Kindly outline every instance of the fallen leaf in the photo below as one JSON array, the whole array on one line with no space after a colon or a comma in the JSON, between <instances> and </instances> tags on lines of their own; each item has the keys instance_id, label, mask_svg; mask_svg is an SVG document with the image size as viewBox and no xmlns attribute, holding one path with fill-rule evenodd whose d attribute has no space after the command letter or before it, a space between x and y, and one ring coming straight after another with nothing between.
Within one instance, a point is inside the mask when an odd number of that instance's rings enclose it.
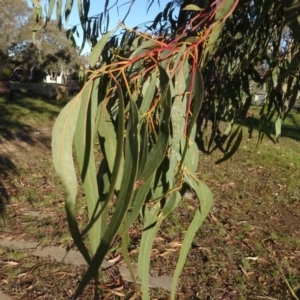
<instances>
[{"instance_id":1,"label":"fallen leaf","mask_svg":"<svg viewBox=\"0 0 300 300\"><path fill-rule=\"evenodd\" d=\"M27 273L21 273L17 275L17 278L21 278L27 275Z\"/></svg>"},{"instance_id":2,"label":"fallen leaf","mask_svg":"<svg viewBox=\"0 0 300 300\"><path fill-rule=\"evenodd\" d=\"M182 243L175 242L171 242L167 245L170 247L181 247L182 245Z\"/></svg>"},{"instance_id":3,"label":"fallen leaf","mask_svg":"<svg viewBox=\"0 0 300 300\"><path fill-rule=\"evenodd\" d=\"M18 262L12 261L8 261L4 263L11 266L15 266L19 264Z\"/></svg>"},{"instance_id":4,"label":"fallen leaf","mask_svg":"<svg viewBox=\"0 0 300 300\"><path fill-rule=\"evenodd\" d=\"M249 279L250 279L250 278L246 270L240 265L239 266L243 274Z\"/></svg>"},{"instance_id":5,"label":"fallen leaf","mask_svg":"<svg viewBox=\"0 0 300 300\"><path fill-rule=\"evenodd\" d=\"M70 290L66 291L67 295L69 298L73 296L73 291L69 289Z\"/></svg>"},{"instance_id":6,"label":"fallen leaf","mask_svg":"<svg viewBox=\"0 0 300 300\"><path fill-rule=\"evenodd\" d=\"M121 256L119 253L118 255L113 258L107 261L110 263L114 263L120 260Z\"/></svg>"},{"instance_id":7,"label":"fallen leaf","mask_svg":"<svg viewBox=\"0 0 300 300\"><path fill-rule=\"evenodd\" d=\"M103 300L107 300L111 298L110 297L114 294L111 292L107 292L109 293L106 293L103 299Z\"/></svg>"},{"instance_id":8,"label":"fallen leaf","mask_svg":"<svg viewBox=\"0 0 300 300\"><path fill-rule=\"evenodd\" d=\"M258 259L258 256L254 257L245 257L246 260L254 260L254 261Z\"/></svg>"},{"instance_id":9,"label":"fallen leaf","mask_svg":"<svg viewBox=\"0 0 300 300\"><path fill-rule=\"evenodd\" d=\"M111 293L120 297L124 297L125 299L125 295L124 294L119 292L115 290L109 290L110 293L111 291Z\"/></svg>"},{"instance_id":10,"label":"fallen leaf","mask_svg":"<svg viewBox=\"0 0 300 300\"><path fill-rule=\"evenodd\" d=\"M137 293L136 292L128 299L130 300L134 300L139 299L139 297Z\"/></svg>"}]
</instances>

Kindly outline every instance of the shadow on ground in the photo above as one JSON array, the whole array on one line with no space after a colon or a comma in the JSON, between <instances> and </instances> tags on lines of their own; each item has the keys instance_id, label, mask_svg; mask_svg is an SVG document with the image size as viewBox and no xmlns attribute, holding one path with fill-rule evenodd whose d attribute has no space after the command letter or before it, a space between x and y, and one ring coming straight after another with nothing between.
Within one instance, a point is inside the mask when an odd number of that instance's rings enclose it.
<instances>
[{"instance_id":1,"label":"shadow on ground","mask_svg":"<svg viewBox=\"0 0 300 300\"><path fill-rule=\"evenodd\" d=\"M42 155L42 153L34 153L34 146L44 149L51 149L51 135L52 125L62 107L66 104L67 100L59 102L43 98L30 98L27 93L23 92L14 93L12 101L7 95L0 95L0 212L2 216L5 211L5 205L9 202L10 192L7 183L15 177L18 173L20 161L16 161L16 153L21 154L21 162L30 160L35 155Z\"/></svg>"},{"instance_id":2,"label":"shadow on ground","mask_svg":"<svg viewBox=\"0 0 300 300\"><path fill-rule=\"evenodd\" d=\"M290 112L285 121L283 121L281 131L281 137L285 137L293 139L297 141L300 141L300 123L299 121L300 117L296 117L296 113ZM255 114L254 116L250 116L240 122L240 124L247 126L250 130L258 130L260 125L260 120ZM271 134L275 136L275 123L271 122L268 128L268 130Z\"/></svg>"},{"instance_id":3,"label":"shadow on ground","mask_svg":"<svg viewBox=\"0 0 300 300\"><path fill-rule=\"evenodd\" d=\"M1 154L0 155L0 205L0 217L4 217L5 209L5 205L7 205L9 201L9 192L6 187L5 184L5 179L11 174L16 174L17 172L15 164L12 161L7 155Z\"/></svg>"},{"instance_id":4,"label":"shadow on ground","mask_svg":"<svg viewBox=\"0 0 300 300\"><path fill-rule=\"evenodd\" d=\"M38 138L32 138L32 133L36 131L36 128L42 127L45 123L55 119L57 116L60 110L66 103L66 101L57 102L58 101L41 98L30 98L27 93L17 92L19 93L14 93L12 101L5 97L0 97L0 145L4 141L20 140L24 142L32 145L39 141L43 142L42 137Z\"/></svg>"}]
</instances>

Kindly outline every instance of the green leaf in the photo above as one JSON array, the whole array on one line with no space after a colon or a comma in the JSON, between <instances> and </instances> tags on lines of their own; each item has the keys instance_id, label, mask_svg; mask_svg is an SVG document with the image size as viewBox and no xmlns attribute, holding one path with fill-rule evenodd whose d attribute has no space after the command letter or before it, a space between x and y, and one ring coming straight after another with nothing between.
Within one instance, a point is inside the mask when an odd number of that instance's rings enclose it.
<instances>
[{"instance_id":1,"label":"green leaf","mask_svg":"<svg viewBox=\"0 0 300 300\"><path fill-rule=\"evenodd\" d=\"M185 156L184 163L185 165L190 171L195 172L196 172L198 167L199 161L199 150L197 145L194 139L190 139L190 141L187 147L187 150ZM181 144L181 145L183 149L186 145L186 139L183 139L182 137ZM194 132L192 133L196 132L196 126L194 126Z\"/></svg>"},{"instance_id":2,"label":"green leaf","mask_svg":"<svg viewBox=\"0 0 300 300\"><path fill-rule=\"evenodd\" d=\"M90 5L90 0L84 0L83 6L84 10L84 17L87 21L88 18L88 16Z\"/></svg>"},{"instance_id":3,"label":"green leaf","mask_svg":"<svg viewBox=\"0 0 300 300\"><path fill-rule=\"evenodd\" d=\"M129 230L130 226L135 222L142 208L145 203L146 198L150 190L153 177L153 174L147 181L140 186L139 185L139 181L136 182L136 189L133 198L131 208L132 206L131 211L129 211L126 217L123 222L122 226L120 229L119 234L121 235L128 230Z\"/></svg>"},{"instance_id":4,"label":"green leaf","mask_svg":"<svg viewBox=\"0 0 300 300\"><path fill-rule=\"evenodd\" d=\"M75 134L75 142L76 150L83 186L85 191L87 204L88 208L89 220L91 220L93 215L99 211L99 200L94 151L94 126L98 101L98 93L99 77L94 81L89 81L82 92L82 98L80 110L78 116L77 124ZM92 256L95 253L100 242L101 230L101 222L95 222L89 233L90 239Z\"/></svg>"},{"instance_id":5,"label":"green leaf","mask_svg":"<svg viewBox=\"0 0 300 300\"><path fill-rule=\"evenodd\" d=\"M196 66L194 75L191 79L191 87L193 91L193 103L190 102L190 107L192 116L187 126L186 132L185 143L183 147L182 156L179 168L177 169L179 173L184 162L189 165L195 167L198 165L193 165L193 159L198 162L198 155L194 153L194 149L189 149L189 147L194 148L196 129L196 121L201 108L204 95L204 88L203 79L199 69ZM185 162L186 155L189 151L189 156L187 161ZM195 133L191 136L192 131Z\"/></svg>"},{"instance_id":6,"label":"green leaf","mask_svg":"<svg viewBox=\"0 0 300 300\"><path fill-rule=\"evenodd\" d=\"M95 39L99 38L98 37L98 23L96 19L93 23L92 33L91 36Z\"/></svg>"},{"instance_id":7,"label":"green leaf","mask_svg":"<svg viewBox=\"0 0 300 300\"><path fill-rule=\"evenodd\" d=\"M217 10L214 21L216 22L220 20L225 18L234 9L238 2L235 0L228 0L224 1L221 1Z\"/></svg>"},{"instance_id":8,"label":"green leaf","mask_svg":"<svg viewBox=\"0 0 300 300\"><path fill-rule=\"evenodd\" d=\"M167 3L163 11L163 18L166 22L168 15L168 13L173 3L174 2L170 2L168 3Z\"/></svg>"},{"instance_id":9,"label":"green leaf","mask_svg":"<svg viewBox=\"0 0 300 300\"><path fill-rule=\"evenodd\" d=\"M202 76L199 68L196 65L194 78L192 78L193 82L193 87L192 85L193 91L193 101L191 109L191 114L192 116L187 129L187 137L188 139L194 126L201 108L204 97L204 85Z\"/></svg>"},{"instance_id":10,"label":"green leaf","mask_svg":"<svg viewBox=\"0 0 300 300\"><path fill-rule=\"evenodd\" d=\"M124 97L120 86L117 81L116 83L118 91L119 105L118 116L117 143L115 155L115 159L112 171L111 171L110 182L108 179L108 174L107 174L109 167L107 161L100 165L98 176L102 176L104 186L102 192L106 193L104 202L101 206L101 210L93 216L89 223L83 231L82 235L86 234L101 215L106 208L108 204L114 193L116 185L118 184L118 179L122 171L120 171L122 166L124 138L123 137L125 129L124 124L124 117L125 119L124 110ZM100 103L100 110L97 111L101 113L101 109L104 102ZM98 130L104 130L107 128L99 126ZM100 117L97 115L96 120ZM104 171L100 169L103 167ZM100 180L98 177L98 181Z\"/></svg>"},{"instance_id":11,"label":"green leaf","mask_svg":"<svg viewBox=\"0 0 300 300\"><path fill-rule=\"evenodd\" d=\"M150 210L145 206L145 222L141 241L139 249L138 264L138 276L141 281L141 291L143 296L142 300L150 300L149 289L149 273L150 261L153 243L155 237L159 229L162 220L157 221L157 215L160 210L160 204L158 201Z\"/></svg>"},{"instance_id":12,"label":"green leaf","mask_svg":"<svg viewBox=\"0 0 300 300\"><path fill-rule=\"evenodd\" d=\"M131 108L131 116L128 121L126 141L125 144L125 161L124 168L128 173L124 173L119 194L114 212L110 222L97 250L88 269L78 287L75 293L74 298L78 297L89 282L97 273L100 266L104 258L110 247L112 242L120 227L130 205L135 185L138 167L138 162L139 158L138 151L138 128L137 130L138 122L138 111L135 103L132 100L130 104Z\"/></svg>"},{"instance_id":13,"label":"green leaf","mask_svg":"<svg viewBox=\"0 0 300 300\"><path fill-rule=\"evenodd\" d=\"M68 23L71 11L73 7L74 0L67 0L65 4L65 22Z\"/></svg>"},{"instance_id":14,"label":"green leaf","mask_svg":"<svg viewBox=\"0 0 300 300\"><path fill-rule=\"evenodd\" d=\"M129 59L131 59L135 58L139 55L146 52L150 49L153 49L157 47L157 42L153 40L148 40L144 42L137 48L137 49L133 51L129 57ZM126 42L123 43L126 45ZM122 42L121 45L123 45Z\"/></svg>"},{"instance_id":15,"label":"green leaf","mask_svg":"<svg viewBox=\"0 0 300 300\"><path fill-rule=\"evenodd\" d=\"M56 13L57 23L60 30L61 30L62 22L62 18L61 14L62 10L62 0L57 0L56 5Z\"/></svg>"},{"instance_id":16,"label":"green leaf","mask_svg":"<svg viewBox=\"0 0 300 300\"><path fill-rule=\"evenodd\" d=\"M278 141L278 139L281 134L282 120L280 116L279 115L275 123L275 128L276 138Z\"/></svg>"},{"instance_id":17,"label":"green leaf","mask_svg":"<svg viewBox=\"0 0 300 300\"><path fill-rule=\"evenodd\" d=\"M56 3L56 0L50 0L49 2L49 6L47 14L47 21L50 21L53 11L55 3Z\"/></svg>"},{"instance_id":18,"label":"green leaf","mask_svg":"<svg viewBox=\"0 0 300 300\"><path fill-rule=\"evenodd\" d=\"M80 21L85 21L84 19L83 10L83 6L82 1L84 0L77 0L78 13L80 18Z\"/></svg>"},{"instance_id":19,"label":"green leaf","mask_svg":"<svg viewBox=\"0 0 300 300\"><path fill-rule=\"evenodd\" d=\"M189 4L182 9L182 10L197 11L202 11L203 9L196 5L192 4Z\"/></svg>"},{"instance_id":20,"label":"green leaf","mask_svg":"<svg viewBox=\"0 0 300 300\"><path fill-rule=\"evenodd\" d=\"M76 46L76 42L74 36L74 34L73 29L75 28L71 29L70 29L66 31L66 36L70 45L75 46ZM76 28L75 29L76 31Z\"/></svg>"},{"instance_id":21,"label":"green leaf","mask_svg":"<svg viewBox=\"0 0 300 300\"><path fill-rule=\"evenodd\" d=\"M138 179L142 182L146 182L156 170L166 155L168 145L169 133L169 125L171 109L170 108L171 97L169 88L168 87L165 99L162 104L162 111L161 113L162 119L160 123L159 132L156 143L152 147L148 155L147 161L144 169L142 169Z\"/></svg>"},{"instance_id":22,"label":"green leaf","mask_svg":"<svg viewBox=\"0 0 300 300\"><path fill-rule=\"evenodd\" d=\"M40 0L31 0L32 4L33 2L34 7L40 8L41 6L40 2L38 1ZM51 1L53 2L57 1L56 0L50 0L50 5L51 3Z\"/></svg>"},{"instance_id":23,"label":"green leaf","mask_svg":"<svg viewBox=\"0 0 300 300\"><path fill-rule=\"evenodd\" d=\"M159 22L161 22L162 16L162 12L160 12L155 18L153 22L152 27L153 29L157 29L156 28Z\"/></svg>"},{"instance_id":24,"label":"green leaf","mask_svg":"<svg viewBox=\"0 0 300 300\"><path fill-rule=\"evenodd\" d=\"M158 217L160 219L165 219L176 207L179 203L182 198L181 194L177 191L171 193L169 198L167 198L161 212Z\"/></svg>"},{"instance_id":25,"label":"green leaf","mask_svg":"<svg viewBox=\"0 0 300 300\"><path fill-rule=\"evenodd\" d=\"M52 150L54 167L62 182L65 195L65 206L69 228L73 239L79 250L87 262L90 263L91 259L89 253L82 240L75 214L75 203L77 192L77 188L78 184L75 170L72 151L73 140L79 111L81 104L81 98L79 94L78 96L68 103L63 109L56 120L52 134Z\"/></svg>"},{"instance_id":26,"label":"green leaf","mask_svg":"<svg viewBox=\"0 0 300 300\"><path fill-rule=\"evenodd\" d=\"M213 202L213 198L212 194L210 190L206 184L196 179L195 175L185 173L185 179L188 184L192 187L196 194L200 203L199 208L197 209L193 219L189 226L184 239L174 273L173 278L171 290L171 295L170 299L175 299L176 293L177 283L183 268L189 251L193 240L196 233L201 226L203 222L207 216L212 206Z\"/></svg>"},{"instance_id":27,"label":"green leaf","mask_svg":"<svg viewBox=\"0 0 300 300\"><path fill-rule=\"evenodd\" d=\"M173 186L175 179L174 172L179 173L178 163L182 160L182 155L180 152L180 142L183 137L186 118L187 94L185 93L187 89L186 79L184 74L189 70L189 66L187 60L180 60L176 66L177 72L174 78L174 97L171 114L172 128L172 135L169 142L171 146L169 150L169 169L167 172L167 179L171 186Z\"/></svg>"},{"instance_id":28,"label":"green leaf","mask_svg":"<svg viewBox=\"0 0 300 300\"><path fill-rule=\"evenodd\" d=\"M115 188L119 190L123 172L124 163L123 150L121 152L120 145L120 140L117 144L117 136L114 125L110 116L107 110L105 102L101 102L99 106L99 111L100 117L98 130L100 138L103 138L104 146L103 151L109 167L111 174L113 174L113 170L116 162L116 158L121 159L120 163L120 167L118 173L119 173ZM123 136L124 129L122 133L118 131L118 136ZM118 151L120 153L117 155Z\"/></svg>"},{"instance_id":29,"label":"green leaf","mask_svg":"<svg viewBox=\"0 0 300 300\"><path fill-rule=\"evenodd\" d=\"M156 89L156 84L157 78L155 72L152 72L152 73L148 80L146 80L143 86L142 91L143 98L139 111L142 116L147 113L152 102L154 98Z\"/></svg>"},{"instance_id":30,"label":"green leaf","mask_svg":"<svg viewBox=\"0 0 300 300\"><path fill-rule=\"evenodd\" d=\"M174 61L174 68L173 66L170 78L174 78L172 77L175 76L175 72L176 73L178 68L178 64L179 64L182 58L182 55L185 53L186 49L186 44L183 44L178 52Z\"/></svg>"},{"instance_id":31,"label":"green leaf","mask_svg":"<svg viewBox=\"0 0 300 300\"><path fill-rule=\"evenodd\" d=\"M280 73L280 69L277 65L272 71L272 78L274 87L276 87L277 86Z\"/></svg>"},{"instance_id":32,"label":"green leaf","mask_svg":"<svg viewBox=\"0 0 300 300\"><path fill-rule=\"evenodd\" d=\"M128 231L122 235L122 240L121 249L123 256L124 259L130 274L132 281L134 284L136 291L140 290L139 289L136 280L131 263L130 256L129 257L128 247L130 240L129 236Z\"/></svg>"},{"instance_id":33,"label":"green leaf","mask_svg":"<svg viewBox=\"0 0 300 300\"><path fill-rule=\"evenodd\" d=\"M215 15L214 24L212 27L211 32L208 39L207 44L205 48L204 57L202 61L202 65L204 66L212 55L213 55L218 48L216 44L224 25L225 19L235 7L236 6L238 2L234 0L228 0L226 1L221 1ZM221 20L223 21L219 22L217 22Z\"/></svg>"},{"instance_id":34,"label":"green leaf","mask_svg":"<svg viewBox=\"0 0 300 300\"><path fill-rule=\"evenodd\" d=\"M174 209L178 204L181 198L182 198L179 192L174 192L169 194L169 197L166 197L164 206L161 211L161 204L158 200L150 210L148 207L145 207L145 222L142 236L141 243L139 250L138 265L138 276L141 281L141 291L143 296L143 300L150 300L149 289L149 272L152 249L153 244L154 240L162 222Z\"/></svg>"},{"instance_id":35,"label":"green leaf","mask_svg":"<svg viewBox=\"0 0 300 300\"><path fill-rule=\"evenodd\" d=\"M148 156L149 143L148 136L149 132L148 131L148 126L146 122L143 122L141 126L140 133L140 152L139 171L139 175L142 169L143 170L146 164Z\"/></svg>"},{"instance_id":36,"label":"green leaf","mask_svg":"<svg viewBox=\"0 0 300 300\"><path fill-rule=\"evenodd\" d=\"M109 31L99 40L93 49L90 55L90 60L89 58L90 64L90 66L93 68L98 61L101 55L102 51L111 35L112 31Z\"/></svg>"}]
</instances>

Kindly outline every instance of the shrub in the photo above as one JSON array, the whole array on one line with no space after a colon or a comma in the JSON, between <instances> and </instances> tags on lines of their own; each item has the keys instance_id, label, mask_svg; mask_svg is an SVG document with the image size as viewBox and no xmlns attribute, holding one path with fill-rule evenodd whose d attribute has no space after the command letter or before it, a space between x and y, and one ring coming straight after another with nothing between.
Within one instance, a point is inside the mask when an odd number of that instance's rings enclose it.
<instances>
[{"instance_id":1,"label":"shrub","mask_svg":"<svg viewBox=\"0 0 300 300\"><path fill-rule=\"evenodd\" d=\"M13 69L10 67L9 66L5 66L1 71L1 76L0 74L1 79L8 80L9 80L13 72Z\"/></svg>"}]
</instances>

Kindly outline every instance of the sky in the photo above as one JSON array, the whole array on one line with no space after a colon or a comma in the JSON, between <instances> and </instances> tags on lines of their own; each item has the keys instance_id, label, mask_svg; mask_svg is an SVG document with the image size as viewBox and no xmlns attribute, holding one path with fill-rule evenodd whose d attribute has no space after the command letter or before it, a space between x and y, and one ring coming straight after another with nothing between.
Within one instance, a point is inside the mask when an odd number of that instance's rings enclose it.
<instances>
[{"instance_id":1,"label":"sky","mask_svg":"<svg viewBox=\"0 0 300 300\"><path fill-rule=\"evenodd\" d=\"M131 11L126 20L125 25L129 27L133 27L147 21L152 21L158 13L164 9L167 3L172 0L160 0L160 8L157 4L157 0L154 0L154 2L147 14L147 0L136 0L132 7ZM120 20L122 20L129 6L128 2L130 0L118 0L118 5L127 4L119 8L119 16L115 7L110 14L110 18L109 29L115 28L118 24ZM103 12L105 0L90 0L89 17ZM70 17L68 24L63 25L68 29L80 23L78 15L77 4L77 0L74 0L73 8ZM83 53L87 53L90 52L90 48L87 44L83 50ZM44 8L45 3L48 3L48 0L41 0L42 7ZM32 2L28 0L27 1L30 7L32 7ZM110 5L114 3L117 0L110 0ZM82 42L76 38L79 46ZM63 0L63 9L65 4L65 0ZM54 9L53 17L55 17L55 7ZM82 35L79 30L80 37L82 37ZM80 26L77 27L80 28Z\"/></svg>"}]
</instances>

